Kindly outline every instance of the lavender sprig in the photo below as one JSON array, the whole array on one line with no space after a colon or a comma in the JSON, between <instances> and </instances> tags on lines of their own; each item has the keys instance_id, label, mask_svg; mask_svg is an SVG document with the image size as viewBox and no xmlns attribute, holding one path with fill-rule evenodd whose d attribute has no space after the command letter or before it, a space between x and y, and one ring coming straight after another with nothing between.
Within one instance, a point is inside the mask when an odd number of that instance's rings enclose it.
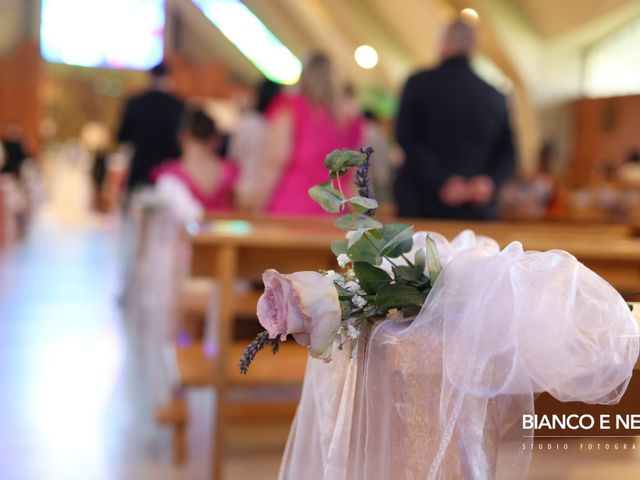
<instances>
[{"instance_id":1,"label":"lavender sprig","mask_svg":"<svg viewBox=\"0 0 640 480\"><path fill-rule=\"evenodd\" d=\"M373 195L370 183L369 172L371 157L374 152L374 149L370 147L363 147L359 150L366 155L366 160L357 169L354 182L358 191L358 195L366 198L375 199L374 195ZM372 217L375 215L377 209L370 209L365 212L365 215Z\"/></svg>"},{"instance_id":2,"label":"lavender sprig","mask_svg":"<svg viewBox=\"0 0 640 480\"><path fill-rule=\"evenodd\" d=\"M266 345L271 344L272 353L275 355L279 350L280 338L270 339L267 331L263 331L257 335L253 341L246 347L240 361L240 372L243 374L247 374L249 366L255 358L256 354L266 346Z\"/></svg>"}]
</instances>

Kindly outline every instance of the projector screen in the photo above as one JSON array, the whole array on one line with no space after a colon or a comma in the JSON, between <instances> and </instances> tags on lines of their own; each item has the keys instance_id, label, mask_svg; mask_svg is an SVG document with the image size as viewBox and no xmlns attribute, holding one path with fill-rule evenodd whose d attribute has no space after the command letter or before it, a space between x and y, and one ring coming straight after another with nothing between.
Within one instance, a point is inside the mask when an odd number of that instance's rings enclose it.
<instances>
[{"instance_id":1,"label":"projector screen","mask_svg":"<svg viewBox=\"0 0 640 480\"><path fill-rule=\"evenodd\" d=\"M161 62L163 57L164 25L164 0L42 0L40 38L40 47L43 58L51 62L90 67L136 69L148 69Z\"/></svg>"}]
</instances>

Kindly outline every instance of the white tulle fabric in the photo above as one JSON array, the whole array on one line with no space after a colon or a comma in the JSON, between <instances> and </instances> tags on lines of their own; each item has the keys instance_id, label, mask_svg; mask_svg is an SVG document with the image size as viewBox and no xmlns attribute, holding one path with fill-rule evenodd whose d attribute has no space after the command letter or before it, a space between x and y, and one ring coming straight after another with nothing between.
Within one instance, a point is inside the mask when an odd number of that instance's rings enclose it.
<instances>
[{"instance_id":1,"label":"white tulle fabric","mask_svg":"<svg viewBox=\"0 0 640 480\"><path fill-rule=\"evenodd\" d=\"M444 267L420 314L413 320L389 319L378 323L350 349L336 350L331 364L309 360L302 395L281 466L280 479L364 480L403 479L525 479L530 465L530 450L521 448L532 431L522 429L522 413L532 413L534 393L547 391L561 401L580 401L592 403L617 403L628 385L638 354L638 328L624 300L611 286L564 251L525 252L517 241L500 251L495 241L466 230L451 243L434 234ZM418 247L427 234L416 234Z\"/></svg>"},{"instance_id":2,"label":"white tulle fabric","mask_svg":"<svg viewBox=\"0 0 640 480\"><path fill-rule=\"evenodd\" d=\"M149 412L170 399L172 386L166 372L166 354L169 346L176 342L178 313L178 294L181 284L187 277L190 260L190 250L188 241L182 233L182 222L170 212L157 204L153 195L136 198L136 233L132 241L133 259L134 265L127 302L125 306L129 339L135 367L141 371L138 381L145 382L142 390L148 397Z\"/></svg>"}]
</instances>

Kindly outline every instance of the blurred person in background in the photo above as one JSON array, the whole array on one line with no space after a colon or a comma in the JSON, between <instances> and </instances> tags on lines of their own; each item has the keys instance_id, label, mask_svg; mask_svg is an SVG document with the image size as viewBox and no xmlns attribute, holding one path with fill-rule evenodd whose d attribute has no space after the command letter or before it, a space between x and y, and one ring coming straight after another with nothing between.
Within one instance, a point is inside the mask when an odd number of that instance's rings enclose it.
<instances>
[{"instance_id":1,"label":"blurred person in background","mask_svg":"<svg viewBox=\"0 0 640 480\"><path fill-rule=\"evenodd\" d=\"M12 175L16 178L20 178L22 174L22 168L29 155L25 147L22 134L22 129L16 125L13 124L8 126L2 139L5 155L5 160L0 173Z\"/></svg>"},{"instance_id":2,"label":"blurred person in background","mask_svg":"<svg viewBox=\"0 0 640 480\"><path fill-rule=\"evenodd\" d=\"M558 208L557 181L552 172L552 167L554 155L554 146L549 142L545 142L540 152L537 170L526 177L517 179L507 183L500 194L500 209L502 218L521 219L538 219L551 218L558 215Z\"/></svg>"},{"instance_id":3,"label":"blurred person in background","mask_svg":"<svg viewBox=\"0 0 640 480\"><path fill-rule=\"evenodd\" d=\"M619 178L622 183L627 186L632 186L636 187L640 186L640 151L637 149L632 149L627 155L624 162L619 170Z\"/></svg>"},{"instance_id":4,"label":"blurred person in background","mask_svg":"<svg viewBox=\"0 0 640 480\"><path fill-rule=\"evenodd\" d=\"M240 107L242 112L238 123L230 138L228 157L236 161L240 168L240 175L235 188L235 202L237 207L244 210L248 209L251 205L259 179L260 163L264 156L264 150L267 138L267 123L266 112L273 99L279 94L282 86L266 78L259 86L254 96L244 96L239 99L244 103Z\"/></svg>"},{"instance_id":5,"label":"blurred person in background","mask_svg":"<svg viewBox=\"0 0 640 480\"><path fill-rule=\"evenodd\" d=\"M127 190L130 194L135 188L151 184L150 173L157 165L170 158L176 158L181 154L176 137L180 120L184 110L184 105L183 101L171 93L171 84L168 68L162 63L150 70L151 82L151 87L148 91L128 100L125 107L118 135L118 141L124 144L129 144L133 149L127 183Z\"/></svg>"},{"instance_id":6,"label":"blurred person in background","mask_svg":"<svg viewBox=\"0 0 640 480\"><path fill-rule=\"evenodd\" d=\"M391 148L389 139L378 116L372 110L364 110L364 116L365 120L363 145L374 148L374 152L371 158L371 175L375 197L380 204L387 204L393 202L393 192L394 170L391 159Z\"/></svg>"},{"instance_id":7,"label":"blurred person in background","mask_svg":"<svg viewBox=\"0 0 640 480\"><path fill-rule=\"evenodd\" d=\"M500 186L514 174L515 158L506 100L499 92L479 78L470 68L469 57L476 44L476 33L474 27L458 19L447 28L441 46L441 64L435 69L418 72L409 78L403 91L396 123L397 140L405 152L405 164L399 169L395 191L400 216L463 219L495 219L497 215L497 196Z\"/></svg>"},{"instance_id":8,"label":"blurred person in background","mask_svg":"<svg viewBox=\"0 0 640 480\"><path fill-rule=\"evenodd\" d=\"M331 61L324 54L316 53L310 56L303 67L297 93L283 94L275 100L268 113L269 129L265 155L259 177L260 181L253 206L255 210L276 214L317 215L325 213L308 195L308 188L327 180L327 171L323 164L324 157L334 149L358 148L362 139L363 122L361 117L352 115L342 101L344 93L337 82Z\"/></svg>"},{"instance_id":9,"label":"blurred person in background","mask_svg":"<svg viewBox=\"0 0 640 480\"><path fill-rule=\"evenodd\" d=\"M221 158L216 152L219 146L220 135L213 120L201 109L196 108L186 111L179 132L182 154L180 158L162 164L155 168L151 174L155 184L154 190L160 203L169 210L175 219L182 222L202 219L205 212L220 210L228 210L232 208L232 194L235 181L238 175L238 166Z\"/></svg>"},{"instance_id":10,"label":"blurred person in background","mask_svg":"<svg viewBox=\"0 0 640 480\"><path fill-rule=\"evenodd\" d=\"M83 146L87 151L91 157L91 177L93 188L93 206L97 211L105 211L104 192L104 186L107 175L107 155L110 141L108 128L103 123L97 122L88 122L82 128L80 134L80 139Z\"/></svg>"},{"instance_id":11,"label":"blurred person in background","mask_svg":"<svg viewBox=\"0 0 640 480\"><path fill-rule=\"evenodd\" d=\"M4 229L1 242L7 241L11 242L24 236L27 231L30 208L28 195L23 176L23 169L28 157L22 139L22 129L12 124L7 129L4 137L0 143L0 206L2 210L0 216L4 217Z\"/></svg>"}]
</instances>

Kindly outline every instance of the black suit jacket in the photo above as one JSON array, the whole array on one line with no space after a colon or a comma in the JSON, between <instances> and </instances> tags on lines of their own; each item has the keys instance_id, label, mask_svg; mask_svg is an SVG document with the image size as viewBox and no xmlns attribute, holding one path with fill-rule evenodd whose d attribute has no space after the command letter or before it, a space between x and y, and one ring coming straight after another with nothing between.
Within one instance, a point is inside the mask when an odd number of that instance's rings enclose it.
<instances>
[{"instance_id":1,"label":"black suit jacket","mask_svg":"<svg viewBox=\"0 0 640 480\"><path fill-rule=\"evenodd\" d=\"M0 150L4 147L5 155L5 163L0 172L4 174L10 174L16 177L20 177L22 166L28 155L21 141L10 139L5 139L0 142Z\"/></svg>"},{"instance_id":2,"label":"black suit jacket","mask_svg":"<svg viewBox=\"0 0 640 480\"><path fill-rule=\"evenodd\" d=\"M406 159L398 174L395 192L401 216L446 218L491 219L497 217L496 198L487 207L477 207L467 204L457 208L450 208L439 200L438 192L449 177L456 174L466 177L482 174L490 176L498 187L513 174L515 167L514 150L505 97L473 73L466 57L457 57L444 62L437 68L417 73L409 78L404 88L396 124L397 140L404 150Z\"/></svg>"},{"instance_id":3,"label":"black suit jacket","mask_svg":"<svg viewBox=\"0 0 640 480\"><path fill-rule=\"evenodd\" d=\"M149 174L154 167L166 160L180 156L180 151L177 140L178 127L184 110L184 105L182 101L173 95L159 91L150 91L130 99L126 104L118 137L119 142L131 143L134 148L134 153L131 163L128 181L128 189L150 183Z\"/></svg>"}]
</instances>

